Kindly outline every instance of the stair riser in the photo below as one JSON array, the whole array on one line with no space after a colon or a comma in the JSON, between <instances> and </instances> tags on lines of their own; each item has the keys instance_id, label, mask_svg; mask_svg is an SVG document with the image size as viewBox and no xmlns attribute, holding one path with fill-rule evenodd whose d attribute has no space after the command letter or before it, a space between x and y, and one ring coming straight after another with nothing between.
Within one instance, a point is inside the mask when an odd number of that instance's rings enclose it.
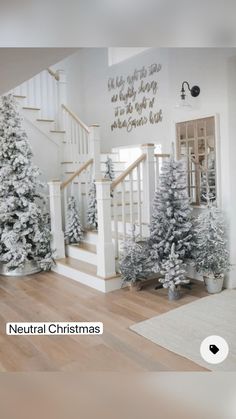
<instances>
[{"instance_id":1,"label":"stair riser","mask_svg":"<svg viewBox=\"0 0 236 419\"><path fill-rule=\"evenodd\" d=\"M118 171L124 171L126 167L125 163L123 162L113 162L113 168L115 172L115 176L117 172ZM106 163L101 163L101 170L104 171L106 170Z\"/></svg>"},{"instance_id":2,"label":"stair riser","mask_svg":"<svg viewBox=\"0 0 236 419\"><path fill-rule=\"evenodd\" d=\"M35 125L39 127L41 131L46 132L44 133L48 135L50 132L50 130L55 130L56 126L55 128L55 122L36 121L35 120Z\"/></svg>"},{"instance_id":3,"label":"stair riser","mask_svg":"<svg viewBox=\"0 0 236 419\"><path fill-rule=\"evenodd\" d=\"M78 184L78 180L76 177L73 183L75 192L76 192L76 188L82 187L81 188L81 193L84 194L86 193L86 189L85 180L84 180L81 175L80 178L79 177L81 183ZM133 182L133 200L136 201L137 201L138 197L138 193L136 185L136 182ZM130 185L127 183L126 186L125 198L126 202L129 202ZM122 193L119 191L118 190L117 196L118 202L121 202L122 197ZM71 175L67 174L68 175L63 174L63 181L67 179ZM141 190L141 201L143 195Z\"/></svg>"},{"instance_id":4,"label":"stair riser","mask_svg":"<svg viewBox=\"0 0 236 419\"><path fill-rule=\"evenodd\" d=\"M84 249L80 249L79 247L67 246L66 248L66 252L67 256L71 257L78 260L89 263L93 265L97 266L97 255Z\"/></svg>"},{"instance_id":5,"label":"stair riser","mask_svg":"<svg viewBox=\"0 0 236 419\"><path fill-rule=\"evenodd\" d=\"M71 160L64 160L64 163L62 164L62 168L64 172L70 171L74 172L75 171L80 167L82 163L71 163ZM125 170L125 164L121 162L114 162L114 168L115 176L120 172ZM101 171L105 173L106 167L105 163L101 163Z\"/></svg>"},{"instance_id":6,"label":"stair riser","mask_svg":"<svg viewBox=\"0 0 236 419\"><path fill-rule=\"evenodd\" d=\"M19 97L15 98L15 99L19 107L27 106L25 105L26 101L26 98L22 98Z\"/></svg>"},{"instance_id":7,"label":"stair riser","mask_svg":"<svg viewBox=\"0 0 236 419\"><path fill-rule=\"evenodd\" d=\"M123 207L120 205L121 206L117 206L116 209L113 206L111 209L111 213L113 217L116 211L117 216L121 216L123 213ZM133 211L134 219L137 219L138 211L138 206L137 204L133 204ZM125 210L124 208L125 215L130 216L130 205L125 205Z\"/></svg>"},{"instance_id":8,"label":"stair riser","mask_svg":"<svg viewBox=\"0 0 236 419\"><path fill-rule=\"evenodd\" d=\"M93 276L64 265L59 262L57 262L55 268L54 266L53 271L59 274L71 279L88 286L104 293L112 292L112 291L120 289L122 283L121 278L117 278L106 280L105 280L101 278L97 278Z\"/></svg>"},{"instance_id":9,"label":"stair riser","mask_svg":"<svg viewBox=\"0 0 236 419\"><path fill-rule=\"evenodd\" d=\"M23 116L24 117L28 118L30 120L34 123L36 122L36 119L41 118L41 112L40 110L24 109L22 108L20 111Z\"/></svg>"},{"instance_id":10,"label":"stair riser","mask_svg":"<svg viewBox=\"0 0 236 419\"><path fill-rule=\"evenodd\" d=\"M101 162L106 162L107 158L107 157L111 158L113 162L119 162L119 155L118 153L114 153L113 155L113 153L109 154L110 153L106 154L102 153L100 159L101 157Z\"/></svg>"}]
</instances>

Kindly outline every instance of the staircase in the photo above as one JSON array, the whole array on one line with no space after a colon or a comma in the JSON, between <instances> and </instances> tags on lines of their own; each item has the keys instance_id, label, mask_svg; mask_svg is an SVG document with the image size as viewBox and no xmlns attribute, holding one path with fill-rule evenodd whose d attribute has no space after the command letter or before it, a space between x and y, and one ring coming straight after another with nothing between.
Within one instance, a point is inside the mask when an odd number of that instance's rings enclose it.
<instances>
[{"instance_id":1,"label":"staircase","mask_svg":"<svg viewBox=\"0 0 236 419\"><path fill-rule=\"evenodd\" d=\"M160 161L168 155L154 154L154 144L145 144L140 149L140 157L128 167L126 162L119 160L119 151L100 152L100 133L99 126L95 124L89 127L67 106L66 95L66 80L65 73L61 70L56 72L50 69L43 72L19 86L11 92L18 102L23 117L57 145L60 158L60 179L49 182L49 194L52 236L52 245L56 252L56 266L52 269L60 274L103 292L108 292L121 288L121 280L118 270L118 264L122 242L131 232L133 224L137 225L136 230L143 236L147 235L151 216L151 203L158 181ZM64 245L64 233L67 199L72 195L76 198L85 230L84 240L80 244ZM89 186L92 180L96 180L98 220L98 231L92 231L86 228L86 216ZM104 181L105 163L108 156L112 159L116 176L114 182Z\"/></svg>"}]
</instances>

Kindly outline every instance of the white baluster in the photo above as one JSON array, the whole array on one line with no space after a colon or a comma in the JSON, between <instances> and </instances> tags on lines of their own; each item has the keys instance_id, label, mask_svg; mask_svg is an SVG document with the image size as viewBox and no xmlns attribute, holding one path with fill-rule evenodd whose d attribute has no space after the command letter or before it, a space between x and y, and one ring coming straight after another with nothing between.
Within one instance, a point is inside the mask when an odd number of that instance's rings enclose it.
<instances>
[{"instance_id":1,"label":"white baluster","mask_svg":"<svg viewBox=\"0 0 236 419\"><path fill-rule=\"evenodd\" d=\"M118 209L117 204L118 196L117 189L114 189L113 192L113 197L112 201L113 205L113 211L114 229L115 249L115 257L117 258L119 255L119 249L118 232L118 213L117 215Z\"/></svg>"},{"instance_id":2,"label":"white baluster","mask_svg":"<svg viewBox=\"0 0 236 419\"><path fill-rule=\"evenodd\" d=\"M141 184L140 167L140 163L137 167L137 185L138 209L138 217L139 233L142 237L142 217L141 200Z\"/></svg>"},{"instance_id":3,"label":"white baluster","mask_svg":"<svg viewBox=\"0 0 236 419\"><path fill-rule=\"evenodd\" d=\"M66 221L67 213L68 196L68 189L66 186L64 189L63 201L64 199L64 221Z\"/></svg>"},{"instance_id":4,"label":"white baluster","mask_svg":"<svg viewBox=\"0 0 236 419\"><path fill-rule=\"evenodd\" d=\"M131 227L134 223L134 211L133 194L133 173L132 171L129 175L130 187L130 219Z\"/></svg>"},{"instance_id":5,"label":"white baluster","mask_svg":"<svg viewBox=\"0 0 236 419\"><path fill-rule=\"evenodd\" d=\"M126 216L125 199L125 181L122 181L121 186L121 195L122 195L121 199L122 205L122 219L123 231L123 235L125 239L126 235Z\"/></svg>"},{"instance_id":6,"label":"white baluster","mask_svg":"<svg viewBox=\"0 0 236 419\"><path fill-rule=\"evenodd\" d=\"M59 78L58 83L57 81L58 94L57 92L58 102L58 107L57 124L58 128L62 130L64 129L63 125L62 114L62 104L66 105L67 103L67 93L66 78L66 74L64 70L57 70L57 74Z\"/></svg>"},{"instance_id":7,"label":"white baluster","mask_svg":"<svg viewBox=\"0 0 236 419\"><path fill-rule=\"evenodd\" d=\"M148 227L150 224L151 220L152 208L153 200L155 192L155 179L154 156L154 148L155 148L154 144L146 144L142 146L142 151L146 154L146 158L143 163L143 199L144 205L142 206L143 214L143 221L146 225L146 233L148 233Z\"/></svg>"},{"instance_id":8,"label":"white baluster","mask_svg":"<svg viewBox=\"0 0 236 419\"><path fill-rule=\"evenodd\" d=\"M96 124L89 127L90 131L89 138L90 151L90 155L93 159L93 176L95 180L97 180L101 179L101 172L100 151L100 129L99 125L96 125Z\"/></svg>"},{"instance_id":9,"label":"white baluster","mask_svg":"<svg viewBox=\"0 0 236 419\"><path fill-rule=\"evenodd\" d=\"M160 172L159 157L157 156L155 156L155 188L156 190L159 186L159 178Z\"/></svg>"}]
</instances>

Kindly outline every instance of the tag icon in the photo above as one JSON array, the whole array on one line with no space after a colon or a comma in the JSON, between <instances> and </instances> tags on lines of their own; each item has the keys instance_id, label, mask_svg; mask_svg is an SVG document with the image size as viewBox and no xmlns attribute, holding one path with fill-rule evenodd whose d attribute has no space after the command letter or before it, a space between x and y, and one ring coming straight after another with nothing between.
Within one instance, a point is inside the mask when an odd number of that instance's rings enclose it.
<instances>
[{"instance_id":1,"label":"tag icon","mask_svg":"<svg viewBox=\"0 0 236 419\"><path fill-rule=\"evenodd\" d=\"M214 354L217 354L219 352L219 348L214 344L213 344L209 345L209 347L210 351Z\"/></svg>"}]
</instances>

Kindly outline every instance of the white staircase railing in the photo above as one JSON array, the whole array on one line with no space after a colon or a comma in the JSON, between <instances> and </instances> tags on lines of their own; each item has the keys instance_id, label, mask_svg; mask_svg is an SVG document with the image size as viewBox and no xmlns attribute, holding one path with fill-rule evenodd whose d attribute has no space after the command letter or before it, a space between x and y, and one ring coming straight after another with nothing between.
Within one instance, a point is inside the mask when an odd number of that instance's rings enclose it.
<instances>
[{"instance_id":1,"label":"white staircase railing","mask_svg":"<svg viewBox=\"0 0 236 419\"><path fill-rule=\"evenodd\" d=\"M154 144L147 144L142 146L142 153L138 159L134 162L116 179L112 182L105 179L99 180L99 177L93 177L94 171L94 158L89 159L63 183L54 182L50 182L50 195L52 226L53 243L59 251L57 257L62 257L64 245L64 237L60 230L63 230L62 214L66 214L66 209L69 196L73 195L77 201L81 210L81 214L86 214L87 210L86 205L81 206L81 202L87 202L89 186L92 180L96 179L98 233L97 244L97 275L104 278L108 278L116 274L116 261L119 257L120 248L119 243L123 240L131 233L133 223L138 227L140 235L145 236L148 234L151 220L152 206L155 190L159 183L160 166L163 159L170 155L164 154L154 154ZM57 208L58 202L61 202L61 194L63 194L63 210ZM92 138L95 143L99 139L97 135L93 133ZM97 149L94 144L92 149ZM98 155L93 156L98 160ZM83 193L85 199L81 198Z\"/></svg>"},{"instance_id":2,"label":"white staircase railing","mask_svg":"<svg viewBox=\"0 0 236 419\"><path fill-rule=\"evenodd\" d=\"M65 226L65 221L67 209L67 204L70 197L73 196L75 199L81 216L81 220L85 227L86 223L86 218L88 199L89 189L92 179L93 158L91 158L83 164L80 167L77 171L65 181L61 184L61 188L63 207L63 211L62 211L64 218L63 226Z\"/></svg>"},{"instance_id":3,"label":"white staircase railing","mask_svg":"<svg viewBox=\"0 0 236 419\"><path fill-rule=\"evenodd\" d=\"M170 154L164 154L156 153L155 155L154 153L155 165L155 189L157 189L159 185L159 174L160 174L163 162L163 160L170 157Z\"/></svg>"},{"instance_id":4,"label":"white staircase railing","mask_svg":"<svg viewBox=\"0 0 236 419\"><path fill-rule=\"evenodd\" d=\"M143 154L133 163L116 179L112 182L111 186L112 194L111 192L112 200L114 231L115 247L115 254L117 258L119 255L119 233L122 229L123 238L124 240L129 232L127 227L128 223L131 228L134 223L138 226L140 235L142 232L142 207L143 203L141 195L142 194L143 168L143 163L146 158L146 154ZM122 228L119 230L119 222ZM119 207L121 211L118 211Z\"/></svg>"},{"instance_id":5,"label":"white staircase railing","mask_svg":"<svg viewBox=\"0 0 236 419\"><path fill-rule=\"evenodd\" d=\"M74 113L64 104L62 104L62 126L66 133L66 135L63 144L64 153L63 153L65 160L71 161L75 163L83 163L88 160L90 153L90 146L89 142L90 132L90 128L85 124L81 120L78 116Z\"/></svg>"}]
</instances>

